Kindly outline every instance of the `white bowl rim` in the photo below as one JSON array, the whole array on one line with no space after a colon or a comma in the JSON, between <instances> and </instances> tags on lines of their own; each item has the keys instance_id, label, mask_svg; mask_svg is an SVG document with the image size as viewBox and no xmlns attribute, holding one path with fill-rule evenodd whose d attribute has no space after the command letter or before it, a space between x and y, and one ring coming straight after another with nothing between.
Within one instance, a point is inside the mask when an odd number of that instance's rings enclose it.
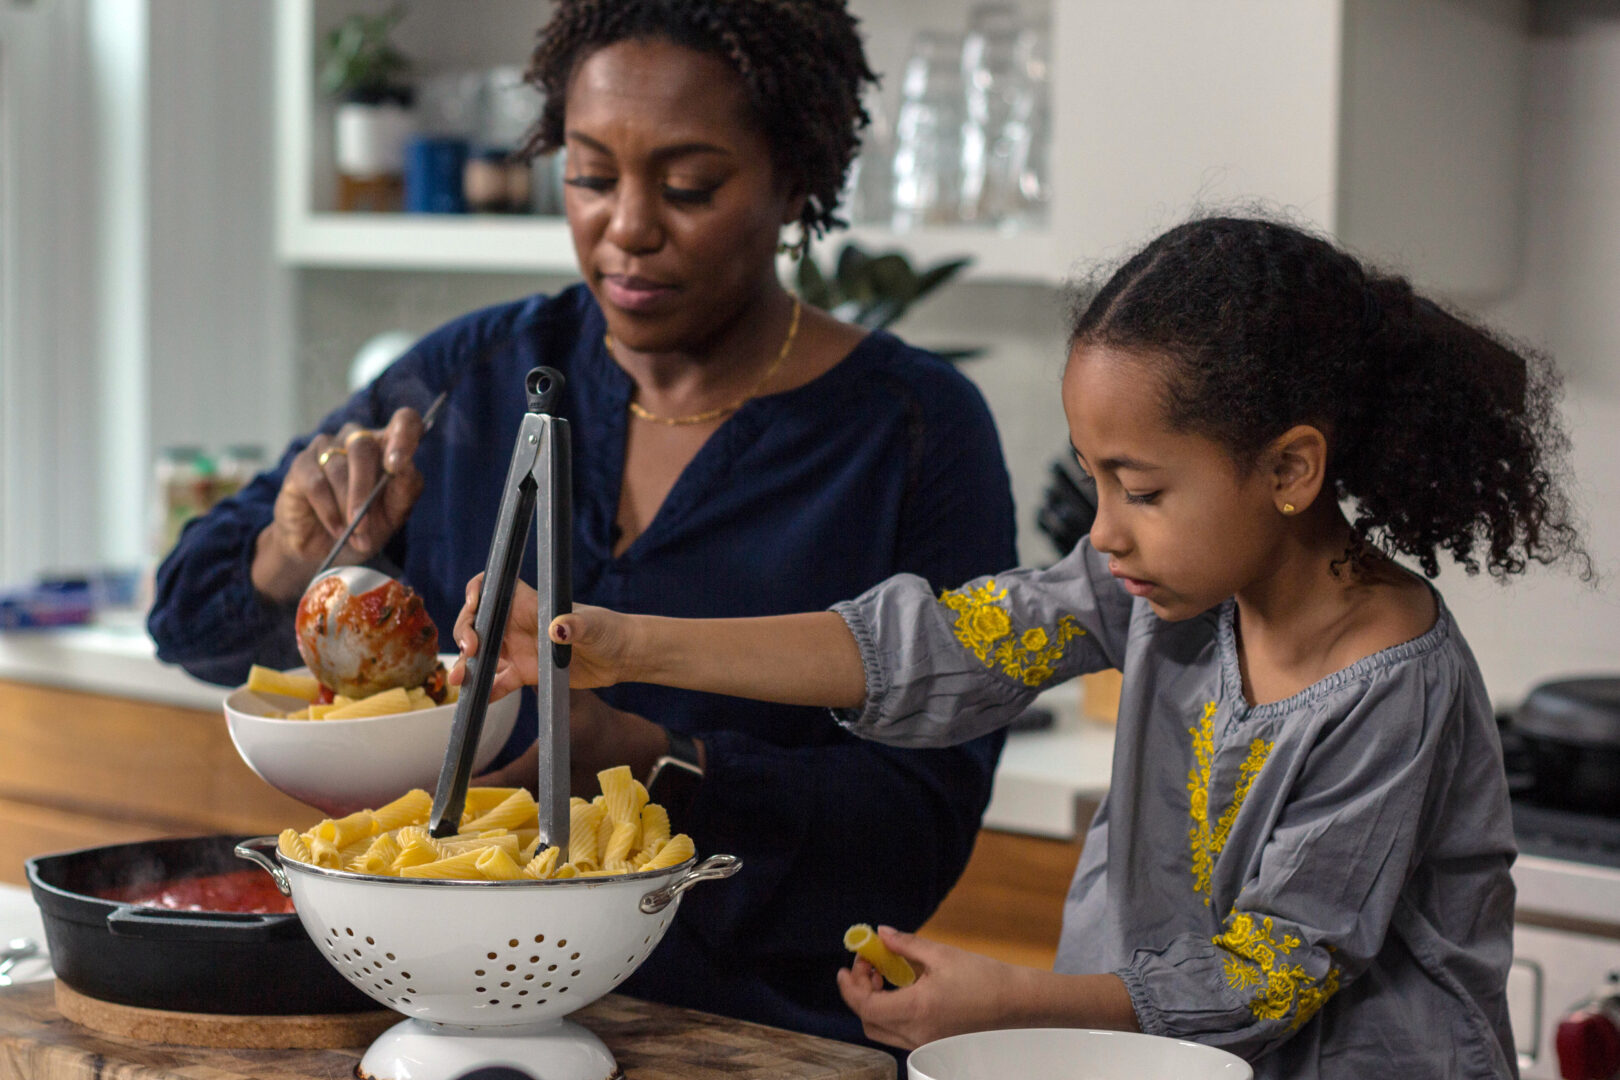
<instances>
[{"instance_id":1,"label":"white bowl rim","mask_svg":"<svg viewBox=\"0 0 1620 1080\"><path fill-rule=\"evenodd\" d=\"M245 685L236 688L227 695L224 706L233 720L240 718L249 722L270 725L306 725L317 723L327 728L339 728L364 725L376 721L398 721L401 717L425 716L446 708L454 709L459 702L448 702L428 708L369 716L315 720L272 717L245 711L230 704L230 699L240 692L259 693L247 690ZM519 699L520 695L515 691L499 699L489 702L485 716L499 707L505 707L507 698ZM300 699L288 697L286 701L299 701Z\"/></svg>"},{"instance_id":2,"label":"white bowl rim","mask_svg":"<svg viewBox=\"0 0 1620 1080\"><path fill-rule=\"evenodd\" d=\"M943 1037L920 1045L907 1054L907 1065L909 1069L913 1056L929 1048L943 1048L948 1044L988 1036L1012 1036L1016 1034L1047 1034L1059 1032L1069 1035L1100 1036L1128 1040L1146 1039L1158 1042L1167 1042L1190 1048L1194 1051L1229 1059L1233 1063L1239 1063L1252 1070L1252 1064L1230 1051L1177 1037L1152 1035L1148 1033L1095 1028L1042 1026L1023 1028L995 1028Z\"/></svg>"},{"instance_id":3,"label":"white bowl rim","mask_svg":"<svg viewBox=\"0 0 1620 1080\"><path fill-rule=\"evenodd\" d=\"M236 685L227 693L222 704L233 719L240 717L252 722L261 722L268 725L306 725L316 721L267 716L246 711L230 703L240 693L251 693L263 698L276 697L291 702L301 702L299 698L249 690L247 683ZM361 725L378 720L397 720L401 717L432 713L444 708L455 708L459 703L459 697L457 701L450 701L427 708L361 717L351 717L317 721L325 727L336 728ZM520 699L518 691L513 691L499 699L490 700L486 708L486 712L504 704L507 698ZM446 664L447 672L459 655L454 653L440 653L437 658ZM307 665L285 670L283 674L310 674Z\"/></svg>"}]
</instances>

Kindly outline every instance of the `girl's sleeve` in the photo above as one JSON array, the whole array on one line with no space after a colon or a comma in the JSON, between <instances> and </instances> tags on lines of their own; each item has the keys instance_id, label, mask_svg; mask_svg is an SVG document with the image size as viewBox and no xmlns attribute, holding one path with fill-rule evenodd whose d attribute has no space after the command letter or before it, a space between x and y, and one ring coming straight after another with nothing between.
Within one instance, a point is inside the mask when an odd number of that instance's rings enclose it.
<instances>
[{"instance_id":1,"label":"girl's sleeve","mask_svg":"<svg viewBox=\"0 0 1620 1080\"><path fill-rule=\"evenodd\" d=\"M902 574L877 585L857 599L833 606L857 641L865 673L867 696L862 709L836 712L841 723L863 737L898 746L945 746L965 741L1009 724L1043 689L1081 674L1121 665L1133 602L1108 572L1106 560L1084 539L1069 556L1047 570L1018 569L974 580L936 595L924 578Z\"/></svg>"},{"instance_id":2,"label":"girl's sleeve","mask_svg":"<svg viewBox=\"0 0 1620 1080\"><path fill-rule=\"evenodd\" d=\"M1259 768L1243 810L1273 817L1241 886L1214 935L1186 934L1137 951L1116 973L1126 984L1143 1032L1217 1045L1252 1060L1278 1047L1373 963L1401 910L1403 893L1429 839L1436 807L1446 800L1459 757L1463 727L1455 686L1444 671L1425 674L1421 663L1410 663L1381 674L1337 722L1323 722L1313 742L1292 761L1268 759ZM1239 844L1237 824L1229 844Z\"/></svg>"}]
</instances>

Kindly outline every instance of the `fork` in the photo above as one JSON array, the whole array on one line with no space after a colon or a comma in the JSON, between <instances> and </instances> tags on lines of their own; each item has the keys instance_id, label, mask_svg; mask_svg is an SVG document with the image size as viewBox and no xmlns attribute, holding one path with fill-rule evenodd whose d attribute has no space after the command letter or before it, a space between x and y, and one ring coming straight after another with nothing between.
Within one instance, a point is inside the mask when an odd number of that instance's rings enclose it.
<instances>
[{"instance_id":1,"label":"fork","mask_svg":"<svg viewBox=\"0 0 1620 1080\"><path fill-rule=\"evenodd\" d=\"M10 972L18 962L32 957L38 954L40 945L31 937L18 937L7 942L4 949L0 951L0 987L11 986L13 982Z\"/></svg>"}]
</instances>

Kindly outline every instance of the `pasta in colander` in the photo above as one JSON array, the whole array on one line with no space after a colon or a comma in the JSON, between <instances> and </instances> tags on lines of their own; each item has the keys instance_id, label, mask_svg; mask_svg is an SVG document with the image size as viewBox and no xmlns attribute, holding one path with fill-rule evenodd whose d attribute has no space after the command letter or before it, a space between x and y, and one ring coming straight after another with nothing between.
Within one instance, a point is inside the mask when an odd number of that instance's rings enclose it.
<instances>
[{"instance_id":1,"label":"pasta in colander","mask_svg":"<svg viewBox=\"0 0 1620 1080\"><path fill-rule=\"evenodd\" d=\"M655 871L677 866L696 854L688 835L672 834L665 808L648 801L648 792L625 765L598 772L602 793L592 800L570 799L570 843L566 856L555 846L538 848L538 809L532 795L524 788L470 788L457 835L434 839L427 828L433 798L418 788L379 808L319 822L307 832L285 829L277 839L280 853L293 861L370 875L428 879L493 880L554 879Z\"/></svg>"}]
</instances>

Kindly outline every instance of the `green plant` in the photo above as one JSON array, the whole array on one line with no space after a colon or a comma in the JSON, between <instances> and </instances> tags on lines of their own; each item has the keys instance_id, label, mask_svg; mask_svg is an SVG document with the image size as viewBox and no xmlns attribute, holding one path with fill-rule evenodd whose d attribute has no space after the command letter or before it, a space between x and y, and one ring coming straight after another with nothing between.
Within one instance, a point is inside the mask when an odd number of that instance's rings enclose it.
<instances>
[{"instance_id":1,"label":"green plant","mask_svg":"<svg viewBox=\"0 0 1620 1080\"><path fill-rule=\"evenodd\" d=\"M386 11L376 15L352 14L323 36L318 49L318 84L323 92L339 99L375 104L391 100L408 105L411 93L405 78L411 67L409 59L389 42L389 35L405 14L404 3L396 3Z\"/></svg>"},{"instance_id":2,"label":"green plant","mask_svg":"<svg viewBox=\"0 0 1620 1080\"><path fill-rule=\"evenodd\" d=\"M796 291L803 301L825 309L842 320L870 329L883 329L897 320L911 305L952 279L973 261L969 258L945 260L918 272L904 255L896 251L873 255L853 243L846 243L837 257L833 276L828 278L808 252L799 258L796 273ZM982 355L983 348L933 349L946 360L959 361Z\"/></svg>"}]
</instances>

